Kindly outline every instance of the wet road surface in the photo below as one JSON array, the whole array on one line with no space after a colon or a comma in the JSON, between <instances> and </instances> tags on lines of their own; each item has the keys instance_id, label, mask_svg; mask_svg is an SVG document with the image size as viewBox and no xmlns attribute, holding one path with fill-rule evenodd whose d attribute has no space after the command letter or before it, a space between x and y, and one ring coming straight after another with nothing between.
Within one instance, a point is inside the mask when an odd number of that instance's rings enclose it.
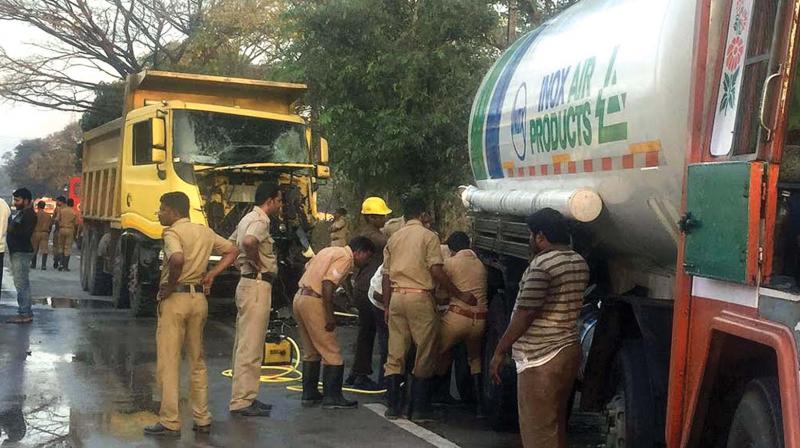
<instances>
[{"instance_id":1,"label":"wet road surface","mask_svg":"<svg viewBox=\"0 0 800 448\"><path fill-rule=\"evenodd\" d=\"M410 423L405 429L382 418L378 397L356 396L361 405L357 410L327 411L318 408L304 409L300 407L299 392L288 391L285 384L262 385L260 399L274 405L271 418L262 419L232 418L227 410L231 382L220 373L229 367L234 334L234 309L231 303L212 303L205 335L206 359L208 365L210 406L214 419L212 434L203 436L191 432L191 412L187 400L185 368L181 404L184 427L180 439L153 439L142 436L142 427L157 421L158 395L155 379L155 319L134 319L124 310L113 310L108 298L91 297L80 289L75 268L73 272L35 271L31 272L35 319L33 325L0 324L0 440L3 446L36 447L110 447L125 446L146 447L169 446L231 447L257 444L272 447L353 447L381 445L387 447L520 447L518 434L492 432L485 422L474 418L464 411L453 410L442 421L426 426L428 431ZM598 415L576 414L570 425L570 448L602 447ZM10 274L6 269L0 301L0 323L17 311ZM349 359L356 328L341 327L338 334ZM22 439L13 444L9 439Z\"/></svg>"}]
</instances>

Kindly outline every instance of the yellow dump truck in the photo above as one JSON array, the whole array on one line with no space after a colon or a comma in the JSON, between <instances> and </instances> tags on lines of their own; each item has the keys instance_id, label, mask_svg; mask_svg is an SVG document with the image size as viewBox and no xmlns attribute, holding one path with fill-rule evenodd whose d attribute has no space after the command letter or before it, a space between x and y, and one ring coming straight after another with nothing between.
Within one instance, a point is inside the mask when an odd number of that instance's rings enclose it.
<instances>
[{"instance_id":1,"label":"yellow dump truck","mask_svg":"<svg viewBox=\"0 0 800 448\"><path fill-rule=\"evenodd\" d=\"M191 221L206 224L224 237L230 235L241 217L252 209L257 185L263 181L278 182L282 187L285 202L279 219L273 219L271 229L281 269L274 287L277 302L292 296L303 267L311 253L308 236L316 221L316 193L319 179L330 177L327 142L312 133L310 125L295 111L295 103L306 90L306 85L156 71L147 71L127 77L122 117L84 134L82 170L84 229L81 262L81 283L85 290L97 295L112 294L115 305L120 308L130 307L134 316L152 315L162 259L162 228L157 219L160 195L172 191L182 191L189 196L191 208ZM237 279L233 271L216 281L212 296L231 296Z\"/></svg>"}]
</instances>

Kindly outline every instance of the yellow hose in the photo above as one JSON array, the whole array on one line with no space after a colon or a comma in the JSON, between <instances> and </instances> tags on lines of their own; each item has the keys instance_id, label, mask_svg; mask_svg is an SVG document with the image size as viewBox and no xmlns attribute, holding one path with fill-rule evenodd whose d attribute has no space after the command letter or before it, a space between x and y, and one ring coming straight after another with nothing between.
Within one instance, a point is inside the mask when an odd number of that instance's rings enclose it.
<instances>
[{"instance_id":1,"label":"yellow hose","mask_svg":"<svg viewBox=\"0 0 800 448\"><path fill-rule=\"evenodd\" d=\"M261 366L262 374L260 378L260 382L265 383L289 383L301 381L303 377L302 372L298 369L300 362L300 349L296 342L290 337L284 336L290 343L292 347L294 356L294 361L291 367L287 366ZM347 392L371 395L384 394L386 390L373 391L343 387L342 390ZM289 391L302 392L302 386L286 386ZM228 369L221 372L224 377L233 377L232 369ZM263 374L266 371L276 371L279 373L269 374ZM323 382L319 382L320 387Z\"/></svg>"}]
</instances>

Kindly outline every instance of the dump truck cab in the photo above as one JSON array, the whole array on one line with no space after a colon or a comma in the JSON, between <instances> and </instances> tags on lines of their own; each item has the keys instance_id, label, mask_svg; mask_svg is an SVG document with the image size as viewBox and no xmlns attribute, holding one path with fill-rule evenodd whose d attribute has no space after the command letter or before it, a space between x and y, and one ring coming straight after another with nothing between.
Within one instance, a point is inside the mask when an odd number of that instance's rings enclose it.
<instances>
[{"instance_id":1,"label":"dump truck cab","mask_svg":"<svg viewBox=\"0 0 800 448\"><path fill-rule=\"evenodd\" d=\"M85 256L82 262L82 279L85 287L95 294L111 292L118 307L130 306L136 316L152 313L161 260L161 237L163 229L157 218L160 196L166 192L179 191L186 193L190 201L190 221L207 225L225 238L231 234L242 217L252 209L257 185L262 182L277 182L282 186L284 205L271 230L280 262L279 282L276 286L278 302L291 296L304 264L312 254L308 239L316 218L316 192L318 179L329 177L327 145L324 139L314 140L310 126L294 109L295 102L306 90L305 85L163 72L150 71L130 76L126 85L124 117L85 133L83 159L83 186L85 198ZM236 275L222 275L211 295L232 295Z\"/></svg>"}]
</instances>

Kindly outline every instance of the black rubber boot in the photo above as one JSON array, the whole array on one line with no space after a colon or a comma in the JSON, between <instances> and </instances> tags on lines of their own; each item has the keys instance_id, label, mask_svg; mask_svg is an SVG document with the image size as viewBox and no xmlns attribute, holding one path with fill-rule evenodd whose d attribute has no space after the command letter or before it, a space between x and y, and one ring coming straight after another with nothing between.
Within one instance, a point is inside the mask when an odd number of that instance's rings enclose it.
<instances>
[{"instance_id":1,"label":"black rubber boot","mask_svg":"<svg viewBox=\"0 0 800 448\"><path fill-rule=\"evenodd\" d=\"M401 410L402 398L401 391L402 375L391 375L384 378L387 385L386 397L388 402L387 410L385 412L385 417L390 420L401 418Z\"/></svg>"},{"instance_id":2,"label":"black rubber boot","mask_svg":"<svg viewBox=\"0 0 800 448\"><path fill-rule=\"evenodd\" d=\"M42 257L41 269L42 271L46 271L48 269L46 268L48 255L47 254L43 254Z\"/></svg>"},{"instance_id":3,"label":"black rubber boot","mask_svg":"<svg viewBox=\"0 0 800 448\"><path fill-rule=\"evenodd\" d=\"M57 264L56 262L58 271L63 271L63 260L64 256L62 255L58 255L56 258L58 259Z\"/></svg>"},{"instance_id":4,"label":"black rubber boot","mask_svg":"<svg viewBox=\"0 0 800 448\"><path fill-rule=\"evenodd\" d=\"M472 385L473 394L475 398L475 413L478 418L482 418L486 417L485 409L484 405L483 384L483 379L481 374L475 374L471 375Z\"/></svg>"},{"instance_id":5,"label":"black rubber boot","mask_svg":"<svg viewBox=\"0 0 800 448\"><path fill-rule=\"evenodd\" d=\"M418 378L414 377L411 385L412 403L411 414L409 419L415 422L429 422L435 420L433 412L430 405L430 389L431 379L425 378Z\"/></svg>"},{"instance_id":6,"label":"black rubber boot","mask_svg":"<svg viewBox=\"0 0 800 448\"><path fill-rule=\"evenodd\" d=\"M69 266L69 262L70 256L63 256L62 263L62 267L64 271L69 272L70 272Z\"/></svg>"},{"instance_id":7,"label":"black rubber boot","mask_svg":"<svg viewBox=\"0 0 800 448\"><path fill-rule=\"evenodd\" d=\"M431 404L441 406L452 406L459 405L460 401L455 399L450 395L451 377L448 371L448 374L433 377L430 381L432 390Z\"/></svg>"},{"instance_id":8,"label":"black rubber boot","mask_svg":"<svg viewBox=\"0 0 800 448\"><path fill-rule=\"evenodd\" d=\"M323 371L323 392L322 409L351 409L357 407L357 402L345 399L342 393L342 387L344 376L344 365L334 366L325 365Z\"/></svg>"},{"instance_id":9,"label":"black rubber boot","mask_svg":"<svg viewBox=\"0 0 800 448\"><path fill-rule=\"evenodd\" d=\"M309 407L317 405L321 403L323 399L323 395L319 392L318 385L321 365L320 361L304 361L302 371L303 377L302 381L303 389L301 405L304 407Z\"/></svg>"},{"instance_id":10,"label":"black rubber boot","mask_svg":"<svg viewBox=\"0 0 800 448\"><path fill-rule=\"evenodd\" d=\"M61 255L55 254L54 253L53 262L53 269L58 269L58 264L60 256Z\"/></svg>"},{"instance_id":11,"label":"black rubber boot","mask_svg":"<svg viewBox=\"0 0 800 448\"><path fill-rule=\"evenodd\" d=\"M32 269L36 269L37 261L37 256L34 252L34 254L31 260L30 268Z\"/></svg>"}]
</instances>

